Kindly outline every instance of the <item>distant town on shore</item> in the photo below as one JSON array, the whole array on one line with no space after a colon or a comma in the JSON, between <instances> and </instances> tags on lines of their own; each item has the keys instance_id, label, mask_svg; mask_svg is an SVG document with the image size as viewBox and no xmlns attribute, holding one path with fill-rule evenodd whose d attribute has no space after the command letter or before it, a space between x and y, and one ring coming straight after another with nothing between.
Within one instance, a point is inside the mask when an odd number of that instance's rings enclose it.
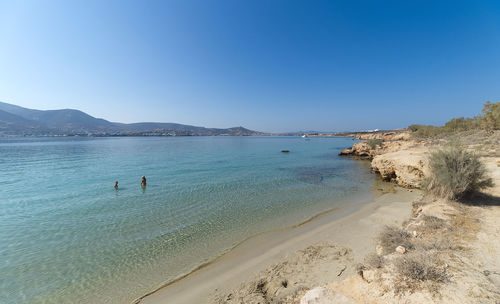
<instances>
[{"instance_id":1,"label":"distant town on shore","mask_svg":"<svg viewBox=\"0 0 500 304\"><path fill-rule=\"evenodd\" d=\"M300 136L304 135L315 136L341 136L345 134L352 135L350 131L342 132L322 132L310 130L281 133L273 133L250 130L241 126L229 128L211 128L173 123L149 122L129 123L129 124L113 122L100 118L96 118L79 110L74 109L42 110L30 109L7 103L0 102L0 136L76 136L97 137L120 136ZM376 129L361 132L376 132L380 130Z\"/></svg>"},{"instance_id":2,"label":"distant town on shore","mask_svg":"<svg viewBox=\"0 0 500 304\"><path fill-rule=\"evenodd\" d=\"M209 128L172 123L143 122L127 124L123 123L111 122L107 120L91 116L79 110L71 109L49 110L40 110L30 109L11 104L0 102L0 136L93 136L97 137L102 136L249 136L268 135L267 133L259 132L247 129L243 127L224 128Z\"/></svg>"}]
</instances>

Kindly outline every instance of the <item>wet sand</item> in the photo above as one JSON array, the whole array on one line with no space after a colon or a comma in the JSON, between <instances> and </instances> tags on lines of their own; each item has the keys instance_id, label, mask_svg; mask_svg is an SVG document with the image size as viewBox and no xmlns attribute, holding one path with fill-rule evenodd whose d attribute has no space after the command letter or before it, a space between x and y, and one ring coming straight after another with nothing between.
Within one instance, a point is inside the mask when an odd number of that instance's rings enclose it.
<instances>
[{"instance_id":1,"label":"wet sand","mask_svg":"<svg viewBox=\"0 0 500 304\"><path fill-rule=\"evenodd\" d=\"M163 303L209 303L216 297L238 289L243 283L260 278L268 267L288 260L292 261L295 266L288 275L291 281L309 280L313 277L316 284L331 282L336 276L340 279L354 272L354 265L365 257L369 253L373 251L374 245L374 237L381 227L388 224L400 225L409 216L412 207L410 203L420 196L420 191L397 188L394 193L386 193L358 209L345 207L335 209L320 215L303 224L293 227L261 234L247 240L219 258L184 277L136 300L134 303L158 304ZM337 246L349 249L349 257L338 261L339 265L334 265L332 261L328 261L328 254L319 256L316 261L319 266L315 268L310 266L310 257L305 249L312 245L321 246L328 249ZM326 262L333 269L341 267L342 272L339 276L337 270L330 274L315 269L323 269Z\"/></svg>"}]
</instances>

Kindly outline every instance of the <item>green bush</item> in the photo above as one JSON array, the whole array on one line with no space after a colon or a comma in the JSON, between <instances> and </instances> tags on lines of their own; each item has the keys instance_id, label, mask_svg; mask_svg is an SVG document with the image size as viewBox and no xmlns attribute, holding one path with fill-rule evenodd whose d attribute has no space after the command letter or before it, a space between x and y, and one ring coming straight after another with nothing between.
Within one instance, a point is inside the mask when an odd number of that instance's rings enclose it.
<instances>
[{"instance_id":1,"label":"green bush","mask_svg":"<svg viewBox=\"0 0 500 304\"><path fill-rule=\"evenodd\" d=\"M458 118L454 118L449 121L443 126L437 126L413 124L408 127L414 137L421 138L428 138L448 133L482 129L490 131L500 129L500 102L492 103L489 101L484 104L482 112L484 114L469 118L462 117Z\"/></svg>"},{"instance_id":2,"label":"green bush","mask_svg":"<svg viewBox=\"0 0 500 304\"><path fill-rule=\"evenodd\" d=\"M492 181L487 175L487 171L477 155L466 151L458 145L453 145L446 149L439 150L431 153L429 160L430 176L424 180L424 186L429 192L439 197L451 199L459 199L471 193L492 185Z\"/></svg>"},{"instance_id":3,"label":"green bush","mask_svg":"<svg viewBox=\"0 0 500 304\"><path fill-rule=\"evenodd\" d=\"M412 132L415 132L423 126L424 125L415 124L413 124L407 127L409 128L406 128Z\"/></svg>"},{"instance_id":4,"label":"green bush","mask_svg":"<svg viewBox=\"0 0 500 304\"><path fill-rule=\"evenodd\" d=\"M381 139L369 139L367 142L367 144L371 147L369 148L374 149L378 146L382 144L381 143L384 141Z\"/></svg>"},{"instance_id":5,"label":"green bush","mask_svg":"<svg viewBox=\"0 0 500 304\"><path fill-rule=\"evenodd\" d=\"M482 129L489 130L496 130L500 129L500 102L492 103L489 100L484 106L482 112L483 112L483 116L481 116L481 119L480 124Z\"/></svg>"},{"instance_id":6,"label":"green bush","mask_svg":"<svg viewBox=\"0 0 500 304\"><path fill-rule=\"evenodd\" d=\"M466 131L475 129L479 129L480 123L480 119L477 115L475 118L455 118L447 122L444 127L445 131L450 132L455 132Z\"/></svg>"},{"instance_id":7,"label":"green bush","mask_svg":"<svg viewBox=\"0 0 500 304\"><path fill-rule=\"evenodd\" d=\"M446 133L448 131L443 127L439 127L428 125L420 125L418 129L414 132L413 131L413 136L419 138L428 138L436 136L440 134Z\"/></svg>"}]
</instances>

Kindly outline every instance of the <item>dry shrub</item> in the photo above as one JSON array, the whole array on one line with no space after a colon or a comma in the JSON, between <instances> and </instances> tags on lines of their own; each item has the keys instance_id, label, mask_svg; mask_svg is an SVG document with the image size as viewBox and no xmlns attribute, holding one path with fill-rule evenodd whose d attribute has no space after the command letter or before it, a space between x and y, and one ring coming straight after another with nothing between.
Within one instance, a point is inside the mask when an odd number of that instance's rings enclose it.
<instances>
[{"instance_id":1,"label":"dry shrub","mask_svg":"<svg viewBox=\"0 0 500 304\"><path fill-rule=\"evenodd\" d=\"M481 162L478 156L473 153L468 152L458 145L453 145L446 149L436 151L431 153L429 160L430 176L424 180L424 187L431 193L439 197L450 199L460 199L467 195L480 190L486 187L492 186L492 180L487 175L487 170Z\"/></svg>"},{"instance_id":2,"label":"dry shrub","mask_svg":"<svg viewBox=\"0 0 500 304\"><path fill-rule=\"evenodd\" d=\"M445 236L439 236L435 237L429 237L416 239L414 242L415 249L418 251L439 251L441 252L449 250L455 250L459 249L462 250L463 248L459 246L456 241L452 241L449 237Z\"/></svg>"},{"instance_id":3,"label":"dry shrub","mask_svg":"<svg viewBox=\"0 0 500 304\"><path fill-rule=\"evenodd\" d=\"M445 220L442 219L434 216L423 215L422 217L423 225L424 223L423 228L424 228L426 233L432 233L447 227L448 226Z\"/></svg>"},{"instance_id":4,"label":"dry shrub","mask_svg":"<svg viewBox=\"0 0 500 304\"><path fill-rule=\"evenodd\" d=\"M427 252L412 252L397 258L394 262L395 269L398 277L395 284L395 289L396 293L400 294L406 291L412 292L433 285L427 283L445 283L449 278L444 268L440 267L440 261L435 254L430 254ZM437 290L435 287L433 290Z\"/></svg>"},{"instance_id":5,"label":"dry shrub","mask_svg":"<svg viewBox=\"0 0 500 304\"><path fill-rule=\"evenodd\" d=\"M411 238L411 234L401 228L392 226L385 226L381 233L379 234L378 239L379 244L383 247L383 254L391 253L395 251L396 247L401 246L405 247L407 249L412 249L413 246L410 240Z\"/></svg>"},{"instance_id":6,"label":"dry shrub","mask_svg":"<svg viewBox=\"0 0 500 304\"><path fill-rule=\"evenodd\" d=\"M382 139L369 139L368 141L367 139L367 144L369 145L371 149L376 149L376 147L381 145L383 141Z\"/></svg>"},{"instance_id":7,"label":"dry shrub","mask_svg":"<svg viewBox=\"0 0 500 304\"><path fill-rule=\"evenodd\" d=\"M412 214L415 218L419 213L421 208L429 203L427 200L423 199L419 200L417 200L412 203Z\"/></svg>"}]
</instances>

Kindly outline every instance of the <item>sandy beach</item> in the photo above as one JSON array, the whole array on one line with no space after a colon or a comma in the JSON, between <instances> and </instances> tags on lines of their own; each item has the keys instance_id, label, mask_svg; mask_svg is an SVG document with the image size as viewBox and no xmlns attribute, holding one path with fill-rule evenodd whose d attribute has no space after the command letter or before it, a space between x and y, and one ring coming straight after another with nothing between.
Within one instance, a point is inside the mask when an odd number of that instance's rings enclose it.
<instances>
[{"instance_id":1,"label":"sandy beach","mask_svg":"<svg viewBox=\"0 0 500 304\"><path fill-rule=\"evenodd\" d=\"M221 257L173 283L163 286L139 299L135 303L159 304L164 303L301 303L308 297L305 303L317 303L318 298L330 303L339 299L346 303L446 303L498 303L500 296L498 292L498 252L498 208L500 160L496 156L496 145L485 145L481 160L492 179L493 186L461 203L427 195L419 189L424 176L428 176L428 154L441 143L418 142L409 140L405 134L373 134L384 137L384 145L372 149L363 142L341 152L345 155L370 159L373 170L389 183L381 183L384 193L370 202L332 210L294 227L260 234L245 241ZM406 273L403 264L436 274L434 279L416 279L408 277L421 271ZM395 244L383 243L383 237L394 240ZM463 139L466 143L471 141L472 137Z\"/></svg>"},{"instance_id":2,"label":"sandy beach","mask_svg":"<svg viewBox=\"0 0 500 304\"><path fill-rule=\"evenodd\" d=\"M0 5L1 34L0 79L0 304L492 304L500 304L500 59L500 1L118 1L2 1Z\"/></svg>"},{"instance_id":3,"label":"sandy beach","mask_svg":"<svg viewBox=\"0 0 500 304\"><path fill-rule=\"evenodd\" d=\"M420 191L396 187L394 193L385 193L372 202L365 205L358 210L347 209L336 209L321 215L302 225L282 230L265 233L247 240L212 263L171 284L161 288L139 299L133 303L208 303L249 281L258 280L260 276L269 276L264 271L271 266L290 262L282 275L289 285L298 288L309 288L342 279L355 273L355 264L374 248L374 236L385 225L391 224L398 225L411 213L411 202L421 196ZM291 292L293 288L287 288Z\"/></svg>"}]
</instances>

